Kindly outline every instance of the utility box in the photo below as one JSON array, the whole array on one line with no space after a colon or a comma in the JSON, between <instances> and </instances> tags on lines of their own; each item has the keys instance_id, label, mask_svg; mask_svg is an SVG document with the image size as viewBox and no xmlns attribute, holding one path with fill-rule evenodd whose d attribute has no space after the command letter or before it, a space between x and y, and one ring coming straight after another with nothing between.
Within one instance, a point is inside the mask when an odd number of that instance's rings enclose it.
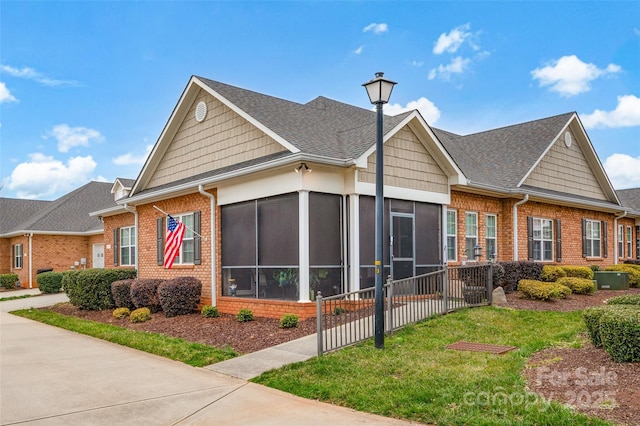
<instances>
[{"instance_id":1,"label":"utility box","mask_svg":"<svg viewBox=\"0 0 640 426\"><path fill-rule=\"evenodd\" d=\"M613 271L594 271L594 278L597 282L597 288L604 290L629 290L629 278L627 272Z\"/></svg>"}]
</instances>

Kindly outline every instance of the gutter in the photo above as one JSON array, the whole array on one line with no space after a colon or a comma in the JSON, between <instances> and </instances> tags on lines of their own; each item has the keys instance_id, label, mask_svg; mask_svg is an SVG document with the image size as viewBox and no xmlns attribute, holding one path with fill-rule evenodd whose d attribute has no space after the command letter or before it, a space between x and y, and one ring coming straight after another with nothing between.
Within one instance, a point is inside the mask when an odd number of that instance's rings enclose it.
<instances>
[{"instance_id":1,"label":"gutter","mask_svg":"<svg viewBox=\"0 0 640 426\"><path fill-rule=\"evenodd\" d=\"M625 211L620 214L615 216L614 221L614 233L615 237L614 242L615 240L614 247L614 265L617 265L620 253L618 253L618 242L619 244L618 237L619 237L618 232L618 224L617 226L618 219L624 218L628 213L629 212ZM624 250L624 245L623 247L623 252ZM623 231L623 235L624 237L624 233Z\"/></svg>"},{"instance_id":2,"label":"gutter","mask_svg":"<svg viewBox=\"0 0 640 426\"><path fill-rule=\"evenodd\" d=\"M519 206L529 201L529 194L525 194L524 199L519 201L514 204L512 209L513 223L513 260L517 262L518 260L518 206Z\"/></svg>"},{"instance_id":3,"label":"gutter","mask_svg":"<svg viewBox=\"0 0 640 426\"><path fill-rule=\"evenodd\" d=\"M32 243L33 233L29 233L27 236L29 237L29 289L33 288L33 271L32 254L32 250L33 246Z\"/></svg>"},{"instance_id":4,"label":"gutter","mask_svg":"<svg viewBox=\"0 0 640 426\"><path fill-rule=\"evenodd\" d=\"M210 240L211 248L211 296L211 305L216 307L217 301L216 262L217 258L215 248L215 240L216 242L215 233L216 228L215 203L216 203L215 196L205 191L203 186L201 183L198 187L198 192L205 197L210 199L210 218L211 236Z\"/></svg>"},{"instance_id":5,"label":"gutter","mask_svg":"<svg viewBox=\"0 0 640 426\"><path fill-rule=\"evenodd\" d=\"M135 247L139 247L138 231L139 227L138 220L138 213L135 207L128 207L130 206L126 203L122 206L125 210L134 214L135 222L134 221L135 227L135 237L136 243ZM138 265L139 251L138 249L135 257L134 266L137 272L138 268ZM115 256L119 255L116 253L114 253L114 257Z\"/></svg>"}]
</instances>

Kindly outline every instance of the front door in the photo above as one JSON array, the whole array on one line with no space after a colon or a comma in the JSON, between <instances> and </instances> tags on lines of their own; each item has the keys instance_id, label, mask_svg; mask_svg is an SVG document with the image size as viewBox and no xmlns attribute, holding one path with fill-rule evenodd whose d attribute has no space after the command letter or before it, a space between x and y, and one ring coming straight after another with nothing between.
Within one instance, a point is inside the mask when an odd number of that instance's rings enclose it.
<instances>
[{"instance_id":1,"label":"front door","mask_svg":"<svg viewBox=\"0 0 640 426\"><path fill-rule=\"evenodd\" d=\"M391 271L392 279L397 280L414 276L415 274L415 258L414 254L415 250L414 219L414 214L398 213L391 212L391 237L390 241L391 247Z\"/></svg>"},{"instance_id":2,"label":"front door","mask_svg":"<svg viewBox=\"0 0 640 426\"><path fill-rule=\"evenodd\" d=\"M95 268L104 268L104 244L93 244L93 255L92 259L93 259L92 267Z\"/></svg>"}]
</instances>

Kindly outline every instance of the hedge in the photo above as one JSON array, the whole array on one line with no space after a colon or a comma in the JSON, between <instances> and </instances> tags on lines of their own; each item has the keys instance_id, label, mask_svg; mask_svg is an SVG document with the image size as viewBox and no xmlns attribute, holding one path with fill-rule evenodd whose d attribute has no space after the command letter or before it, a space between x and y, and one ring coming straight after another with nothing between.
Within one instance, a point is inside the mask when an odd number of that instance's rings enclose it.
<instances>
[{"instance_id":1,"label":"hedge","mask_svg":"<svg viewBox=\"0 0 640 426\"><path fill-rule=\"evenodd\" d=\"M497 283L494 279L494 288L498 286L503 287L505 293L510 293L517 289L518 282L523 279L530 280L540 280L542 276L542 271L543 265L537 262L521 261L515 262L499 262L503 272L501 279Z\"/></svg>"},{"instance_id":2,"label":"hedge","mask_svg":"<svg viewBox=\"0 0 640 426\"><path fill-rule=\"evenodd\" d=\"M627 272L629 276L629 283L630 287L636 287L636 288L640 287L640 266L636 265L628 264L619 264L617 265L612 265L605 268L605 271L610 271Z\"/></svg>"},{"instance_id":3,"label":"hedge","mask_svg":"<svg viewBox=\"0 0 640 426\"><path fill-rule=\"evenodd\" d=\"M151 312L158 312L162 310L162 307L158 295L158 286L165 280L159 279L139 279L132 282L130 296L131 294L131 300L135 308L140 308L145 307L149 308Z\"/></svg>"},{"instance_id":4,"label":"hedge","mask_svg":"<svg viewBox=\"0 0 640 426\"><path fill-rule=\"evenodd\" d=\"M81 309L94 310L112 309L115 305L111 290L111 284L115 281L135 277L137 271L125 269L89 269L78 271L68 271L63 274L63 286L68 296L71 303Z\"/></svg>"},{"instance_id":5,"label":"hedge","mask_svg":"<svg viewBox=\"0 0 640 426\"><path fill-rule=\"evenodd\" d=\"M593 280L594 278L594 272L592 268L587 266L572 266L562 266L562 268L565 273L567 277L573 277L586 279Z\"/></svg>"},{"instance_id":6,"label":"hedge","mask_svg":"<svg viewBox=\"0 0 640 426\"><path fill-rule=\"evenodd\" d=\"M545 282L554 282L561 278L568 276L562 267L557 265L544 265L542 269L541 280Z\"/></svg>"},{"instance_id":7,"label":"hedge","mask_svg":"<svg viewBox=\"0 0 640 426\"><path fill-rule=\"evenodd\" d=\"M556 284L564 285L570 289L572 293L579 294L589 294L595 292L595 285L593 280L584 278L570 277L564 277L557 280Z\"/></svg>"},{"instance_id":8,"label":"hedge","mask_svg":"<svg viewBox=\"0 0 640 426\"><path fill-rule=\"evenodd\" d=\"M601 316L599 324L599 331L603 347L613 360L617 362L636 362L640 361L640 309L633 307L626 309L609 309Z\"/></svg>"},{"instance_id":9,"label":"hedge","mask_svg":"<svg viewBox=\"0 0 640 426\"><path fill-rule=\"evenodd\" d=\"M17 284L19 282L19 278L17 274L10 273L8 274L0 274L0 286L3 288L8 289L12 289L16 287L16 282Z\"/></svg>"},{"instance_id":10,"label":"hedge","mask_svg":"<svg viewBox=\"0 0 640 426\"><path fill-rule=\"evenodd\" d=\"M557 298L565 298L571 294L571 290L567 287L561 284L544 282L536 280L530 280L524 279L519 281L518 286L519 290L525 298L537 299L538 300L551 300Z\"/></svg>"},{"instance_id":11,"label":"hedge","mask_svg":"<svg viewBox=\"0 0 640 426\"><path fill-rule=\"evenodd\" d=\"M57 293L61 290L62 286L62 282L63 274L60 272L55 272L54 271L37 274L37 285L41 292L46 293Z\"/></svg>"},{"instance_id":12,"label":"hedge","mask_svg":"<svg viewBox=\"0 0 640 426\"><path fill-rule=\"evenodd\" d=\"M173 317L179 315L189 314L197 310L201 295L202 288L202 284L200 280L194 277L180 277L162 282L158 287L158 294L161 305L166 317Z\"/></svg>"},{"instance_id":13,"label":"hedge","mask_svg":"<svg viewBox=\"0 0 640 426\"><path fill-rule=\"evenodd\" d=\"M606 301L607 305L640 305L640 295L636 294L637 295L626 295L614 297Z\"/></svg>"},{"instance_id":14,"label":"hedge","mask_svg":"<svg viewBox=\"0 0 640 426\"><path fill-rule=\"evenodd\" d=\"M127 279L123 280L114 281L111 285L111 290L115 305L116 308L127 308L130 310L134 310L135 306L131 298L131 289L132 283L136 281L135 279Z\"/></svg>"}]
</instances>

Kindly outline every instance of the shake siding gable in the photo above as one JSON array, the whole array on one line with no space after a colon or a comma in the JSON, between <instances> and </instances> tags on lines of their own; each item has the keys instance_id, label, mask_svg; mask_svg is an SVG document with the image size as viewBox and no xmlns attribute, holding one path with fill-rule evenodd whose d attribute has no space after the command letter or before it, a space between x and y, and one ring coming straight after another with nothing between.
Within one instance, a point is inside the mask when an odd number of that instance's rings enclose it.
<instances>
[{"instance_id":1,"label":"shake siding gable","mask_svg":"<svg viewBox=\"0 0 640 426\"><path fill-rule=\"evenodd\" d=\"M448 177L425 148L414 133L407 128L401 130L384 144L384 167L385 171L384 184L395 187L419 190L440 193L448 194ZM359 173L359 181L367 183L375 183L376 152L369 156L367 170Z\"/></svg>"},{"instance_id":2,"label":"shake siding gable","mask_svg":"<svg viewBox=\"0 0 640 426\"><path fill-rule=\"evenodd\" d=\"M212 96L201 90L186 114L167 150L146 187L151 188L206 172L286 150L281 145ZM196 107L201 100L207 104L207 115L201 123L195 119Z\"/></svg>"},{"instance_id":3,"label":"shake siding gable","mask_svg":"<svg viewBox=\"0 0 640 426\"><path fill-rule=\"evenodd\" d=\"M568 148L564 143L564 131L559 138L554 142L551 148L525 181L525 185L601 200L608 201L590 166L576 137L572 135L573 142Z\"/></svg>"}]
</instances>

